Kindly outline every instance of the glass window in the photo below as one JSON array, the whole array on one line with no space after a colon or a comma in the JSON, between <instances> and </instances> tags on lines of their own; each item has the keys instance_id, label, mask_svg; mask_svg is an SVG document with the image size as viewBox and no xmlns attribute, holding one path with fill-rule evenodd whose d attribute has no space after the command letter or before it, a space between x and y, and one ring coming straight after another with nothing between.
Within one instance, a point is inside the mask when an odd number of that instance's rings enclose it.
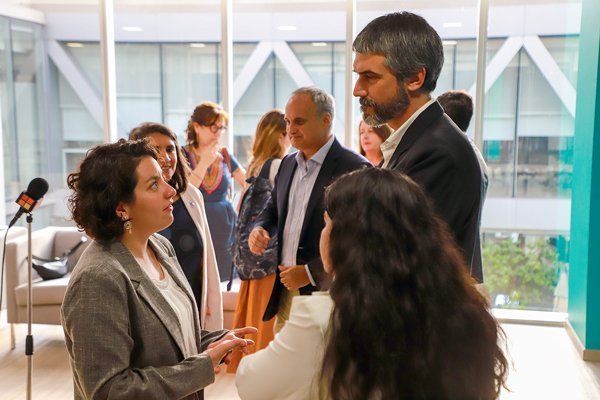
<instances>
[{"instance_id":1,"label":"glass window","mask_svg":"<svg viewBox=\"0 0 600 400\"><path fill-rule=\"evenodd\" d=\"M485 286L494 307L503 308L530 309L548 311L567 312L568 282L568 237L561 235L529 235L517 233L491 233L484 234L483 247L483 256L485 268Z\"/></svg>"},{"instance_id":2,"label":"glass window","mask_svg":"<svg viewBox=\"0 0 600 400\"><path fill-rule=\"evenodd\" d=\"M576 88L577 82L577 77L579 54L579 39L578 35L572 35L560 36L544 36L540 38L546 48L567 78L573 87Z\"/></svg>"},{"instance_id":3,"label":"glass window","mask_svg":"<svg viewBox=\"0 0 600 400\"><path fill-rule=\"evenodd\" d=\"M62 53L50 57L50 77L56 88L54 95L57 99L50 104L56 104L56 114L60 116L56 121L56 128L59 133L59 141L63 143L60 158L60 164L63 175L76 171L79 163L85 154L86 150L103 141L102 78L100 54L100 45L96 42L83 42L69 41L60 43ZM77 73L83 79L77 82L87 87L73 87L68 78ZM68 213L66 207L62 208L63 218L67 219ZM66 180L63 176L62 188L66 188ZM84 102L84 99L89 101L92 96L96 102ZM70 69L71 65L75 70Z\"/></svg>"},{"instance_id":4,"label":"glass window","mask_svg":"<svg viewBox=\"0 0 600 400\"><path fill-rule=\"evenodd\" d=\"M257 43L233 43L233 72L234 82L239 75L243 67L244 67L257 46Z\"/></svg>"},{"instance_id":5,"label":"glass window","mask_svg":"<svg viewBox=\"0 0 600 400\"><path fill-rule=\"evenodd\" d=\"M34 24L13 20L10 27L13 68L13 75L16 129L13 150L18 159L18 179L27 181L39 175L44 167L42 163L46 156L46 138L41 133L44 119L42 114L41 81L41 50L37 47L41 45L41 28ZM19 193L10 193L11 198Z\"/></svg>"},{"instance_id":6,"label":"glass window","mask_svg":"<svg viewBox=\"0 0 600 400\"><path fill-rule=\"evenodd\" d=\"M235 109L234 128L235 135L234 135L236 146L234 155L243 166L247 166L249 159L249 152L251 147L251 143L259 120L264 113L269 110L276 107L275 100L275 55L271 54L237 104Z\"/></svg>"},{"instance_id":7,"label":"glass window","mask_svg":"<svg viewBox=\"0 0 600 400\"><path fill-rule=\"evenodd\" d=\"M14 201L20 192L26 189L30 181L36 177L44 177L50 184L54 183L53 169L48 161L52 154L47 147L49 133L43 86L48 82L43 69L43 46L41 26L28 22L4 18L0 26L0 40L2 40L2 82L3 90L1 95L2 103L3 135L3 143L5 195L7 219L11 219L18 208ZM48 224L52 213L51 203L37 208L33 227L38 228ZM22 219L19 224L23 225L26 221Z\"/></svg>"},{"instance_id":8,"label":"glass window","mask_svg":"<svg viewBox=\"0 0 600 400\"><path fill-rule=\"evenodd\" d=\"M503 1L490 1L488 33L495 38L488 41L488 63L486 79L500 72L499 77L486 94L484 129L484 154L489 168L490 184L487 197L497 197L485 205L484 213L523 228L527 232L498 233L491 227L481 226L484 233L484 276L495 307L566 311L568 276L568 234L562 234L568 227L542 223L546 212L565 214L569 212L570 188L572 175L574 108L568 102L576 87L579 19L581 0L559 0L550 5L530 1L511 8L511 21L504 19L506 8ZM499 49L503 39L497 37L505 37L518 45L508 65L506 56L490 59L490 47ZM541 14L549 23L536 25L526 22L537 20ZM568 215L555 215L553 221L568 220Z\"/></svg>"},{"instance_id":9,"label":"glass window","mask_svg":"<svg viewBox=\"0 0 600 400\"><path fill-rule=\"evenodd\" d=\"M336 115L337 123L345 121L345 106L346 88L345 86L346 60L345 60L347 48L349 52L351 47L347 47L345 42L332 43L333 49L333 70L332 89L331 93L336 101ZM345 143L346 146L357 150L358 133L352 136L354 142L350 143ZM343 143L343 135L339 135L337 138Z\"/></svg>"},{"instance_id":10,"label":"glass window","mask_svg":"<svg viewBox=\"0 0 600 400\"><path fill-rule=\"evenodd\" d=\"M488 165L488 175L489 183L487 197L512 197L514 193L514 171L516 110L518 97L517 88L519 69L519 54L516 54L504 68L485 96L483 133L484 145L484 157ZM505 39L488 40L488 48L494 53L505 43Z\"/></svg>"},{"instance_id":11,"label":"glass window","mask_svg":"<svg viewBox=\"0 0 600 400\"><path fill-rule=\"evenodd\" d=\"M335 97L337 116L334 126L335 131L343 132L345 55L345 7L343 3L311 3L309 8L300 3L264 2L253 3L251 8L244 0L233 0L234 33L234 77L248 85L238 85L242 92L233 92L237 101L235 109L233 133L240 148L235 147L235 155L240 161L247 160L247 152L260 117L273 108L284 108L290 94L300 86L311 83L327 91ZM241 76L238 71L242 71L241 60L249 60L247 42L258 43L257 47L253 44L252 50L259 49L260 53L254 54L259 60L266 60L264 64L253 69L254 76Z\"/></svg>"},{"instance_id":12,"label":"glass window","mask_svg":"<svg viewBox=\"0 0 600 400\"><path fill-rule=\"evenodd\" d=\"M181 144L185 144L184 133L190 116L195 106L206 100L220 102L220 64L219 55L221 24L220 7L212 1L202 0L174 4L168 0L155 1L142 7L133 7L130 0L115 0L116 75L119 135L124 136L134 127L143 122L152 121L164 123L177 133Z\"/></svg>"},{"instance_id":13,"label":"glass window","mask_svg":"<svg viewBox=\"0 0 600 400\"><path fill-rule=\"evenodd\" d=\"M98 42L63 42L65 49L72 57L74 62L78 65L80 73L87 77L90 84L96 89L98 93L102 93L102 65L100 57L100 46Z\"/></svg>"},{"instance_id":14,"label":"glass window","mask_svg":"<svg viewBox=\"0 0 600 400\"><path fill-rule=\"evenodd\" d=\"M128 133L141 122L148 121L162 121L162 107L160 46L156 44L138 44L129 43L125 44L116 44L115 53L117 77L117 104L118 132L120 137L127 137Z\"/></svg>"},{"instance_id":15,"label":"glass window","mask_svg":"<svg viewBox=\"0 0 600 400\"><path fill-rule=\"evenodd\" d=\"M432 93L432 97L436 97L445 92L449 90L453 90L455 85L454 78L455 72L454 74L456 47L456 41L443 41L444 49L444 63L439 77L437 82L436 89Z\"/></svg>"},{"instance_id":16,"label":"glass window","mask_svg":"<svg viewBox=\"0 0 600 400\"><path fill-rule=\"evenodd\" d=\"M325 90L333 96L336 101L336 120L334 124L334 129L340 140L344 140L341 129L336 129L339 125L343 125L345 113L344 101L345 97L345 43L341 42L310 42L308 43L290 43L290 46L315 85ZM353 144L346 144L350 146Z\"/></svg>"},{"instance_id":17,"label":"glass window","mask_svg":"<svg viewBox=\"0 0 600 400\"><path fill-rule=\"evenodd\" d=\"M275 57L274 63L275 69L274 68L275 78L275 91L274 106L277 108L284 109L288 99L291 93L298 88L298 86L285 66L282 61ZM264 112L269 110L264 110Z\"/></svg>"},{"instance_id":18,"label":"glass window","mask_svg":"<svg viewBox=\"0 0 600 400\"><path fill-rule=\"evenodd\" d=\"M61 130L66 147L85 148L89 145L103 141L103 133L100 125L94 119L78 95L55 65L51 62L51 72L57 81L59 117L59 120L62 124ZM67 162L66 172L71 172L76 170L77 164L73 165Z\"/></svg>"},{"instance_id":19,"label":"glass window","mask_svg":"<svg viewBox=\"0 0 600 400\"><path fill-rule=\"evenodd\" d=\"M296 56L312 79L315 85L331 93L333 92L333 72L334 66L333 53L334 47L333 43L319 42L313 42L309 43L289 43Z\"/></svg>"},{"instance_id":20,"label":"glass window","mask_svg":"<svg viewBox=\"0 0 600 400\"><path fill-rule=\"evenodd\" d=\"M484 158L487 164L488 180L488 184L487 197L511 197L513 190L514 170L513 166L514 154L514 140L484 140L483 153Z\"/></svg>"},{"instance_id":21,"label":"glass window","mask_svg":"<svg viewBox=\"0 0 600 400\"><path fill-rule=\"evenodd\" d=\"M506 0L491 0L489 14L486 77L489 88L484 95L483 153L488 165L489 187L485 214L501 215L502 220L513 221L513 211L526 203L552 204L570 202L574 127L573 94L577 84L578 34L581 0L557 0L549 4L532 0L510 5L511 19L506 19ZM43 37L41 25L0 17L0 101L3 137L4 186L7 215L15 211L13 200L34 176L48 178L51 190L39 212L39 223L66 224L65 178L76 166L87 149L102 141L102 79L97 8L85 13L67 6L59 12L45 10L48 24ZM234 32L233 61L234 94L233 153L245 167L256 126L261 116L273 107L283 108L290 93L301 84L312 82L333 94L337 107L336 133L357 127L344 127L345 58L351 47L345 40L345 2L328 3L294 4L233 1ZM115 1L115 22L118 128L122 137L134 126L146 120L165 122L182 138L192 107L204 100L220 101L220 8L217 3L205 0L178 5L175 13L169 1L156 1L140 10L134 9L128 0ZM468 0L454 6L440 0L425 5L415 1L381 2L357 1L357 31L379 15L405 8L427 18L443 39L445 60L434 97L449 89L473 90L476 72L477 0ZM568 240L557 236L564 228L540 229L539 216L532 214L513 224L523 228L508 239L526 249L539 238L551 246ZM507 239L483 222L482 229L492 244ZM538 238L525 236L523 232L538 232ZM247 65L259 58L261 65Z\"/></svg>"},{"instance_id":22,"label":"glass window","mask_svg":"<svg viewBox=\"0 0 600 400\"><path fill-rule=\"evenodd\" d=\"M574 116L569 113L559 96L567 93L558 93L551 87L549 79L553 79L551 75L544 76L528 52L521 50L519 62L519 111L517 128L520 136L534 136L538 137L559 136L572 136L574 129Z\"/></svg>"},{"instance_id":23,"label":"glass window","mask_svg":"<svg viewBox=\"0 0 600 400\"><path fill-rule=\"evenodd\" d=\"M13 101L14 94L12 58L10 35L10 22L8 18L0 17L0 112L2 134L4 181L5 200L7 204L11 201L15 194L19 194L19 180L17 164L16 137L14 133L15 129L14 125L15 123Z\"/></svg>"},{"instance_id":24,"label":"glass window","mask_svg":"<svg viewBox=\"0 0 600 400\"><path fill-rule=\"evenodd\" d=\"M219 88L217 79L219 75L217 54L219 45L215 43L190 43L186 44L162 44L162 71L164 114L164 122L176 132L182 135L186 128L190 116L195 106L205 100L218 101ZM181 135L180 140L185 144L185 139Z\"/></svg>"}]
</instances>

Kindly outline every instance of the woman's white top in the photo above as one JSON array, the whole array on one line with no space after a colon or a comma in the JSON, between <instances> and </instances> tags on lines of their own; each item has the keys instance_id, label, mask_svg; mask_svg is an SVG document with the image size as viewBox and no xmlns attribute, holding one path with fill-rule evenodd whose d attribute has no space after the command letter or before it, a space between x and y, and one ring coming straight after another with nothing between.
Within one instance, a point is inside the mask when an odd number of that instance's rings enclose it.
<instances>
[{"instance_id":1,"label":"woman's white top","mask_svg":"<svg viewBox=\"0 0 600 400\"><path fill-rule=\"evenodd\" d=\"M333 304L328 292L315 292L309 296L297 296L293 298L289 319L284 326L267 347L253 354L243 357L237 370L236 381L239 396L243 400L297 400L318 399L319 386L318 377L321 367L325 344L325 340Z\"/></svg>"},{"instance_id":2,"label":"woman's white top","mask_svg":"<svg viewBox=\"0 0 600 400\"><path fill-rule=\"evenodd\" d=\"M178 319L184 341L184 358L198 354L195 340L192 303L185 293L174 281L170 276L165 268L163 268L165 276L163 280L156 280L151 278L151 280L161 293L167 302L174 311Z\"/></svg>"}]
</instances>

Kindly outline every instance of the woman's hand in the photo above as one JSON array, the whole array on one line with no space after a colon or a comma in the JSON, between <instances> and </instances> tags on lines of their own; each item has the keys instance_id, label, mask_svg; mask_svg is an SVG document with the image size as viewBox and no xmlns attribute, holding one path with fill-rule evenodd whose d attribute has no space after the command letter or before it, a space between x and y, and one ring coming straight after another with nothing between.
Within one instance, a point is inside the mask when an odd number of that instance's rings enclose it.
<instances>
[{"instance_id":1,"label":"woman's hand","mask_svg":"<svg viewBox=\"0 0 600 400\"><path fill-rule=\"evenodd\" d=\"M193 153L196 160L196 167L192 170L192 174L191 179L194 186L199 187L203 180L207 170L209 166L213 164L220 156L219 148L220 148L218 140L206 146L200 146L197 148L192 148Z\"/></svg>"},{"instance_id":2,"label":"woman's hand","mask_svg":"<svg viewBox=\"0 0 600 400\"><path fill-rule=\"evenodd\" d=\"M195 149L195 154L197 157L197 166L204 166L205 171L219 156L219 150L220 146L218 140L204 146L199 146L199 148Z\"/></svg>"},{"instance_id":3,"label":"woman's hand","mask_svg":"<svg viewBox=\"0 0 600 400\"><path fill-rule=\"evenodd\" d=\"M257 333L259 331L254 327L245 327L243 328L235 329L229 332L220 339L210 344L205 352L210 356L216 374L220 372L219 365L222 362L229 364L231 357L231 352L236 349L241 351L246 354L249 352L247 346L255 344L253 340L241 338L243 336L249 334Z\"/></svg>"}]
</instances>

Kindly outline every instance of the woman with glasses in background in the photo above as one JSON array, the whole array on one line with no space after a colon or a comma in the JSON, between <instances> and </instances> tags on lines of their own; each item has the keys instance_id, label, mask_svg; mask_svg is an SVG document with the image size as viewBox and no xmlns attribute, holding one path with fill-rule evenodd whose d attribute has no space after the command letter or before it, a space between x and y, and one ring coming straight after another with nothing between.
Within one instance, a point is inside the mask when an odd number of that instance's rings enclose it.
<instances>
[{"instance_id":1,"label":"woman with glasses in background","mask_svg":"<svg viewBox=\"0 0 600 400\"><path fill-rule=\"evenodd\" d=\"M190 182L201 191L205 201L205 207L216 256L221 281L228 280L232 271L232 256L231 249L236 218L236 214L228 196L231 188L233 178L243 188L245 183L245 171L227 149L220 145L221 135L227 130L228 114L222 107L215 103L206 101L196 106L189 120L186 132L187 145L183 149L191 168Z\"/></svg>"}]
</instances>

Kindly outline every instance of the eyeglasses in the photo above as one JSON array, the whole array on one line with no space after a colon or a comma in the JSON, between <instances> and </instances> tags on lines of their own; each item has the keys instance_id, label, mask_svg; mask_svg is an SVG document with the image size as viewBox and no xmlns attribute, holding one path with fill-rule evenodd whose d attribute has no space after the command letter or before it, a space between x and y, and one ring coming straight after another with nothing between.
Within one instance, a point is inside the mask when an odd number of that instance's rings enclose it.
<instances>
[{"instance_id":1,"label":"eyeglasses","mask_svg":"<svg viewBox=\"0 0 600 400\"><path fill-rule=\"evenodd\" d=\"M213 125L209 125L209 127L212 133L216 133L220 131L223 132L227 131L227 126L221 125L211 124Z\"/></svg>"}]
</instances>

